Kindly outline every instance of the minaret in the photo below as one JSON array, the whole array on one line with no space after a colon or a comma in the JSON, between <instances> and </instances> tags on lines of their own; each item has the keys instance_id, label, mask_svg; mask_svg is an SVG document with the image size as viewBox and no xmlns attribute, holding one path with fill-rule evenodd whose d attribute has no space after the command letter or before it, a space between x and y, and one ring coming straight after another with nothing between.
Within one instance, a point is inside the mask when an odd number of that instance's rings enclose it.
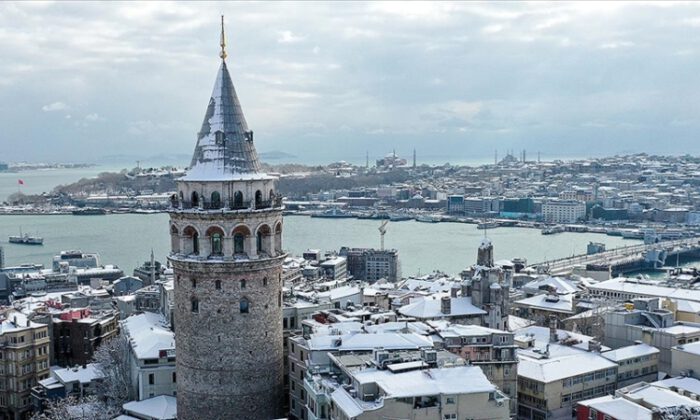
<instances>
[{"instance_id":1,"label":"minaret","mask_svg":"<svg viewBox=\"0 0 700 420\"><path fill-rule=\"evenodd\" d=\"M220 66L197 140L191 164L185 176L177 181L178 194L173 196L170 214L171 253L168 258L175 275L175 302L174 325L176 333L177 393L178 419L268 419L282 417L283 400L282 269L284 254L281 241L283 224L281 198L276 191L276 178L262 173L250 130L245 119L225 61L227 56L222 16Z\"/></svg>"}]
</instances>

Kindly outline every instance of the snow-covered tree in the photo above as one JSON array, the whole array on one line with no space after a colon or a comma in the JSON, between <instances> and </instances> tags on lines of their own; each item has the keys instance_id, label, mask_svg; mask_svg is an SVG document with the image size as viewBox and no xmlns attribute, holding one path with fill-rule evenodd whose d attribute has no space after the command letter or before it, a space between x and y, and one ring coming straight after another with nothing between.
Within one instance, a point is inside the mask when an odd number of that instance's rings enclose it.
<instances>
[{"instance_id":1,"label":"snow-covered tree","mask_svg":"<svg viewBox=\"0 0 700 420\"><path fill-rule=\"evenodd\" d=\"M108 406L96 396L89 396L81 398L71 396L66 398L49 400L43 412L34 414L30 420L111 420L120 414L120 410Z\"/></svg>"},{"instance_id":2,"label":"snow-covered tree","mask_svg":"<svg viewBox=\"0 0 700 420\"><path fill-rule=\"evenodd\" d=\"M106 342L102 343L94 353L93 362L97 364L104 377L97 387L98 395L103 398L107 405L121 410L122 405L134 398L132 392L129 359L130 348L129 343L123 333L120 334Z\"/></svg>"}]
</instances>

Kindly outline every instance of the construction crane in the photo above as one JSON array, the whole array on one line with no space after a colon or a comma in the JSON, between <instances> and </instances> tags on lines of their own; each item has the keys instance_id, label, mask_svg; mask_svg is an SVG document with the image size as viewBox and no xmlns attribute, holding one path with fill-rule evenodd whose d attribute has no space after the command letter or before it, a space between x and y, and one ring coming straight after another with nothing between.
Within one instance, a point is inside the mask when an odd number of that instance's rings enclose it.
<instances>
[{"instance_id":1,"label":"construction crane","mask_svg":"<svg viewBox=\"0 0 700 420\"><path fill-rule=\"evenodd\" d=\"M384 220L378 229L380 233L381 243L381 249L383 252L384 248L384 237L387 231L387 226L389 222L388 220Z\"/></svg>"}]
</instances>

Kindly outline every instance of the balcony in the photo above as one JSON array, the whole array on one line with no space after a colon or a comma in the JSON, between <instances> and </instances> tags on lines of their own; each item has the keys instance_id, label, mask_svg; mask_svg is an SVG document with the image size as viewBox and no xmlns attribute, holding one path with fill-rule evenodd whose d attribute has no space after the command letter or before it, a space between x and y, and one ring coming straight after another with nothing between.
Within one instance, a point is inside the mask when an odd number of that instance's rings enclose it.
<instances>
[{"instance_id":1,"label":"balcony","mask_svg":"<svg viewBox=\"0 0 700 420\"><path fill-rule=\"evenodd\" d=\"M239 201L231 199L218 202L213 202L210 200L202 200L196 203L185 200L179 200L175 199L171 200L171 209L176 210L191 210L212 211L223 210L227 211L248 210L254 210L278 208L282 207L283 201L283 197L274 197L273 199L254 202L252 201Z\"/></svg>"}]
</instances>

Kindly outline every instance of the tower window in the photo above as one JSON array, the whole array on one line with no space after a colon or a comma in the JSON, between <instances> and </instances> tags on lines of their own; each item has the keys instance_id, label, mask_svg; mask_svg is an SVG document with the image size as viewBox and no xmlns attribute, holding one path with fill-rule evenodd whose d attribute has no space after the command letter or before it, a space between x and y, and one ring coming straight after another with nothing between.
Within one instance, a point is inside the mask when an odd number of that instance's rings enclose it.
<instances>
[{"instance_id":1,"label":"tower window","mask_svg":"<svg viewBox=\"0 0 700 420\"><path fill-rule=\"evenodd\" d=\"M196 232L194 232L192 236L192 246L193 254L198 255L199 253L199 242L198 233Z\"/></svg>"},{"instance_id":2,"label":"tower window","mask_svg":"<svg viewBox=\"0 0 700 420\"><path fill-rule=\"evenodd\" d=\"M225 139L225 133L221 131L216 131L215 134L215 141L217 145L221 145L224 143Z\"/></svg>"},{"instance_id":3,"label":"tower window","mask_svg":"<svg viewBox=\"0 0 700 420\"><path fill-rule=\"evenodd\" d=\"M191 281L192 288L196 288L197 282L195 278L192 278Z\"/></svg>"},{"instance_id":4,"label":"tower window","mask_svg":"<svg viewBox=\"0 0 700 420\"><path fill-rule=\"evenodd\" d=\"M221 206L221 198L220 193L215 191L211 193L211 208L214 209L219 209Z\"/></svg>"},{"instance_id":5,"label":"tower window","mask_svg":"<svg viewBox=\"0 0 700 420\"><path fill-rule=\"evenodd\" d=\"M263 279L263 286L267 286L268 280L266 277Z\"/></svg>"},{"instance_id":6,"label":"tower window","mask_svg":"<svg viewBox=\"0 0 700 420\"><path fill-rule=\"evenodd\" d=\"M194 313L199 313L199 310L198 299L194 298L191 301L191 311Z\"/></svg>"},{"instance_id":7,"label":"tower window","mask_svg":"<svg viewBox=\"0 0 700 420\"><path fill-rule=\"evenodd\" d=\"M234 200L233 207L234 209L238 209L243 208L243 195L241 191L236 191L234 194Z\"/></svg>"},{"instance_id":8,"label":"tower window","mask_svg":"<svg viewBox=\"0 0 700 420\"><path fill-rule=\"evenodd\" d=\"M255 194L255 208L260 208L262 205L263 198L262 196L262 192L259 190L257 190Z\"/></svg>"},{"instance_id":9,"label":"tower window","mask_svg":"<svg viewBox=\"0 0 700 420\"><path fill-rule=\"evenodd\" d=\"M216 233L212 234L211 239L212 255L222 255L223 253L222 239L222 235L219 233Z\"/></svg>"},{"instance_id":10,"label":"tower window","mask_svg":"<svg viewBox=\"0 0 700 420\"><path fill-rule=\"evenodd\" d=\"M246 287L246 280L244 279L242 280L240 280L240 287L241 289L245 289Z\"/></svg>"},{"instance_id":11,"label":"tower window","mask_svg":"<svg viewBox=\"0 0 700 420\"><path fill-rule=\"evenodd\" d=\"M245 239L244 235L240 233L236 233L234 236L234 253L237 254L241 254L245 252L244 247Z\"/></svg>"},{"instance_id":12,"label":"tower window","mask_svg":"<svg viewBox=\"0 0 700 420\"><path fill-rule=\"evenodd\" d=\"M249 313L250 305L250 304L247 298L245 298L245 297L241 299L239 305L240 313Z\"/></svg>"},{"instance_id":13,"label":"tower window","mask_svg":"<svg viewBox=\"0 0 700 420\"><path fill-rule=\"evenodd\" d=\"M199 207L199 196L197 192L196 191L191 193L191 206L194 207Z\"/></svg>"},{"instance_id":14,"label":"tower window","mask_svg":"<svg viewBox=\"0 0 700 420\"><path fill-rule=\"evenodd\" d=\"M216 280L215 282L215 286L216 290L221 290L222 285L221 284L221 280Z\"/></svg>"}]
</instances>

